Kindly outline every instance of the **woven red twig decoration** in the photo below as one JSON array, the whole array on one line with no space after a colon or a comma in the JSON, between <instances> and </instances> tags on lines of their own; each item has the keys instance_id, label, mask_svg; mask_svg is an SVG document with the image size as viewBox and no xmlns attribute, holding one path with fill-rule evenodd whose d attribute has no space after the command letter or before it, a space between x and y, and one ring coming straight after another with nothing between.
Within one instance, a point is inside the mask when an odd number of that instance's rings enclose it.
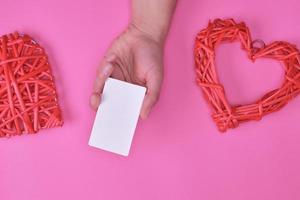
<instances>
[{"instance_id":1,"label":"woven red twig decoration","mask_svg":"<svg viewBox=\"0 0 300 200\"><path fill-rule=\"evenodd\" d=\"M251 36L248 27L243 23L236 23L233 19L225 20L218 19L209 23L207 28L197 34L194 52L196 66L197 84L201 87L208 102L212 108L212 116L220 131L225 131L229 128L235 128L242 122L253 120L259 120L265 115L276 111L280 109L292 99L298 95L300 91L300 56L299 51L294 45L281 41L277 41L265 46L264 41L257 40L252 42ZM231 42L236 41L240 41L243 49L246 51L250 59L254 61L259 58L268 58L277 60L283 63L285 72L284 77L284 81L281 88L276 89L268 93L255 103L248 105L240 105L232 106L228 103L223 86L218 79L215 63L215 49L220 43L226 41ZM255 47L255 44L260 44L260 47Z\"/></svg>"},{"instance_id":2,"label":"woven red twig decoration","mask_svg":"<svg viewBox=\"0 0 300 200\"><path fill-rule=\"evenodd\" d=\"M0 36L0 137L6 136L19 135L23 133L36 133L39 129L52 127L62 125L62 120L59 107L57 101L56 91L46 54L43 48L28 36L16 33Z\"/></svg>"}]
</instances>

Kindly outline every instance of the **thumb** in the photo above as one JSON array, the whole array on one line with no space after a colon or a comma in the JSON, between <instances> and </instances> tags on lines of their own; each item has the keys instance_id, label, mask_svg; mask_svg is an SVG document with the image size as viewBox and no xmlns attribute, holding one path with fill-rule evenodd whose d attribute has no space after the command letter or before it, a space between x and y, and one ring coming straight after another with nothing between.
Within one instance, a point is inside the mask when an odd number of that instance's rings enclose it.
<instances>
[{"instance_id":1,"label":"thumb","mask_svg":"<svg viewBox=\"0 0 300 200\"><path fill-rule=\"evenodd\" d=\"M116 58L117 57L113 54L108 54L110 55L105 56L102 61L97 71L97 76L94 82L93 92L91 95L90 99L90 103L91 107L96 111L100 103L101 98L101 94L102 94L105 82L110 75L112 74L114 67L112 63Z\"/></svg>"},{"instance_id":2,"label":"thumb","mask_svg":"<svg viewBox=\"0 0 300 200\"><path fill-rule=\"evenodd\" d=\"M143 102L140 114L140 116L142 119L146 119L149 115L154 105L155 105L159 98L161 86L162 81L162 77L158 76L160 75L156 75L152 77L146 82L147 91Z\"/></svg>"}]
</instances>

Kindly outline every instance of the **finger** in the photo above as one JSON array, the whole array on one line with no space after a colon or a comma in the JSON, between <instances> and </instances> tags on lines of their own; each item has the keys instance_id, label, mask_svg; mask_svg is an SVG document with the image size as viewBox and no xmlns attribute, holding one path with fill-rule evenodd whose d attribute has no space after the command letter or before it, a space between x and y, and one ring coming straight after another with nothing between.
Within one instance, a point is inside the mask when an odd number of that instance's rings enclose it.
<instances>
[{"instance_id":1,"label":"finger","mask_svg":"<svg viewBox=\"0 0 300 200\"><path fill-rule=\"evenodd\" d=\"M117 57L113 54L112 54L108 56L105 56L99 67L97 71L97 76L95 80L94 85L93 92L101 94L103 90L105 82L107 79L112 73L114 69L113 70L114 66L113 63L116 58Z\"/></svg>"},{"instance_id":2,"label":"finger","mask_svg":"<svg viewBox=\"0 0 300 200\"><path fill-rule=\"evenodd\" d=\"M113 65L110 63L106 63L105 65L100 67L96 78L94 84L93 92L90 98L90 102L91 106L94 110L97 110L99 106L105 82L112 72L113 70Z\"/></svg>"},{"instance_id":3,"label":"finger","mask_svg":"<svg viewBox=\"0 0 300 200\"><path fill-rule=\"evenodd\" d=\"M107 79L112 73L114 68L112 63L116 56L112 55L108 57L106 57L104 58L98 69L97 76L94 83L93 92L90 98L90 103L91 107L96 111L100 103L101 98L101 94L102 94L105 82Z\"/></svg>"},{"instance_id":4,"label":"finger","mask_svg":"<svg viewBox=\"0 0 300 200\"><path fill-rule=\"evenodd\" d=\"M143 102L140 114L140 116L142 119L146 119L149 115L153 107L156 103L158 101L161 87L162 79L163 78L158 75L155 75L148 80L146 84L147 90L146 95Z\"/></svg>"},{"instance_id":5,"label":"finger","mask_svg":"<svg viewBox=\"0 0 300 200\"><path fill-rule=\"evenodd\" d=\"M98 106L99 107L101 99L101 94L93 93L92 94L90 97L90 107L91 105L92 109L97 110Z\"/></svg>"}]
</instances>

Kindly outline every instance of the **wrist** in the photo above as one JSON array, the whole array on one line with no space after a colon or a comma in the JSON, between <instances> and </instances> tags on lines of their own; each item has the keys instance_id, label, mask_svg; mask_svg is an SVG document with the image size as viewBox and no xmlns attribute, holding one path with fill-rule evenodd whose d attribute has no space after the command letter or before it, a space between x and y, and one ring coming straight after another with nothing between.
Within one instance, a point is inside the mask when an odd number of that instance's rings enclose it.
<instances>
[{"instance_id":1,"label":"wrist","mask_svg":"<svg viewBox=\"0 0 300 200\"><path fill-rule=\"evenodd\" d=\"M148 24L150 23L143 22L140 20L138 20L132 19L130 23L129 24L129 29L134 29L142 34L158 43L163 44L166 38L167 32L168 31L167 28L163 28L168 26L155 26Z\"/></svg>"}]
</instances>

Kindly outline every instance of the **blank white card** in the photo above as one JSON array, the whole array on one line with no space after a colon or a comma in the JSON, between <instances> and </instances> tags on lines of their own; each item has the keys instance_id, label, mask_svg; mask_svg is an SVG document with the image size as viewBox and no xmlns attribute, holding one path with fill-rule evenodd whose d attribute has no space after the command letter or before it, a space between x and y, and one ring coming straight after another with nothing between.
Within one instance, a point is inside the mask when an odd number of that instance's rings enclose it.
<instances>
[{"instance_id":1,"label":"blank white card","mask_svg":"<svg viewBox=\"0 0 300 200\"><path fill-rule=\"evenodd\" d=\"M115 153L125 156L128 156L131 144L134 134L143 100L146 92L146 88L136 85L110 78L106 82L104 88L100 106L97 112L92 131L89 141L89 145L98 148Z\"/></svg>"}]
</instances>

